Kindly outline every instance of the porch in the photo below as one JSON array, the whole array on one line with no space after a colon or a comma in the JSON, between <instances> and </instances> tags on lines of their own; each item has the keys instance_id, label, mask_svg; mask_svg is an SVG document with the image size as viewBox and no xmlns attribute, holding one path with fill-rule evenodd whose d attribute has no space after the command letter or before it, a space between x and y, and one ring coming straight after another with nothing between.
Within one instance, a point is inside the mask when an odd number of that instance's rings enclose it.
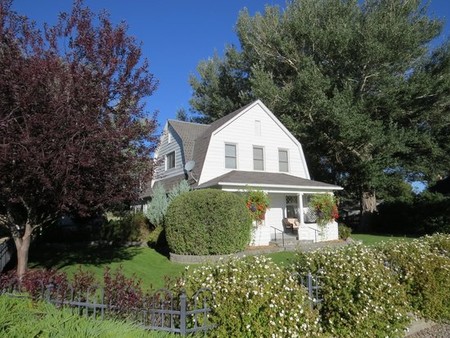
<instances>
[{"instance_id":1,"label":"porch","mask_svg":"<svg viewBox=\"0 0 450 338\"><path fill-rule=\"evenodd\" d=\"M301 244L314 243L338 239L338 234L337 223L333 221L324 226L319 226L316 222L316 217L315 213L309 210L309 200L316 191L298 193L282 192L277 193L269 191L270 207L266 213L265 222L254 229L252 245L258 246L272 244L276 244L282 246L293 246Z\"/></svg>"},{"instance_id":2,"label":"porch","mask_svg":"<svg viewBox=\"0 0 450 338\"><path fill-rule=\"evenodd\" d=\"M326 240L324 237L324 230L326 231L326 229L320 229L318 228L317 224L303 224L303 225L298 222L298 228L286 228L286 227L282 230L274 226L270 226L271 230L270 239L270 244L275 244L285 246L320 242Z\"/></svg>"}]
</instances>

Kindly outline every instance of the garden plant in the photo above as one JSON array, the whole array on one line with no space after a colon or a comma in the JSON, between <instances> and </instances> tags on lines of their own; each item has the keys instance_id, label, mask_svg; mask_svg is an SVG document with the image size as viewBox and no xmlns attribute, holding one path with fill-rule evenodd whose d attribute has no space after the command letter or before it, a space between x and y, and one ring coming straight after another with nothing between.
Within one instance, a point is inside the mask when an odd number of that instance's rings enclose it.
<instances>
[{"instance_id":1,"label":"garden plant","mask_svg":"<svg viewBox=\"0 0 450 338\"><path fill-rule=\"evenodd\" d=\"M450 321L450 303L447 296L450 288L450 234L436 234L409 241L393 241L369 246L357 244L337 249L324 249L309 253L297 253L291 264L277 264L265 256L234 258L209 265L187 267L180 278L167 280L166 287L175 294L185 291L190 299L200 288L214 297L208 321L216 325L209 334L218 337L331 337L403 337L413 316L444 322ZM71 288L80 295L102 284L105 288L105 300L118 308L111 318L132 319L131 312L148 301L150 293L143 289L139 280L134 277L125 277L121 269L113 271L106 269L101 283L89 272L79 269L71 280L62 271L50 270L31 270L23 276L21 290L35 299L41 298L42 285L52 284L67 290ZM300 277L311 273L318 280L319 290L318 299L309 299ZM0 276L0 290L18 281L15 272Z\"/></svg>"},{"instance_id":2,"label":"garden plant","mask_svg":"<svg viewBox=\"0 0 450 338\"><path fill-rule=\"evenodd\" d=\"M188 294L192 294L200 288L209 288L212 292L215 300L209 320L217 326L211 334L216 337L295 337L320 336L321 334L318 312L312 309L305 288L299 284L297 276L289 271L280 267L264 256L257 256L240 259L233 259L229 261L187 270L178 283L178 288L187 290Z\"/></svg>"},{"instance_id":3,"label":"garden plant","mask_svg":"<svg viewBox=\"0 0 450 338\"><path fill-rule=\"evenodd\" d=\"M242 251L249 244L252 220L242 198L236 194L214 189L206 189L192 191L182 194L175 198L168 207L165 224L166 236L170 251L177 254L200 255L228 254Z\"/></svg>"},{"instance_id":4,"label":"garden plant","mask_svg":"<svg viewBox=\"0 0 450 338\"><path fill-rule=\"evenodd\" d=\"M382 255L377 251L362 245L354 245L341 249L333 250L328 249L311 253L299 253L295 265L295 270L301 274L309 272L319 277L320 291L323 300L320 307L320 322L325 332L337 337L361 337L365 336L382 337L403 337L404 331L409 323L408 313L411 309L407 302L406 292L398 282L394 272L385 266Z\"/></svg>"}]
</instances>

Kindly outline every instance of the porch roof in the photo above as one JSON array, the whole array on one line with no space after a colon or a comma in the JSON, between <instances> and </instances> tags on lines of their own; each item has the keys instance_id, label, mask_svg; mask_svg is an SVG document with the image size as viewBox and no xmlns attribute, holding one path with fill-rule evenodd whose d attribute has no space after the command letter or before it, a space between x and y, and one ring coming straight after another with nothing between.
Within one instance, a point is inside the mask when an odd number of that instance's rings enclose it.
<instances>
[{"instance_id":1,"label":"porch roof","mask_svg":"<svg viewBox=\"0 0 450 338\"><path fill-rule=\"evenodd\" d=\"M303 189L314 190L342 190L343 188L339 186L317 181L307 179L283 173L262 172L233 170L223 175L201 184L196 188L206 188L220 186L245 186L275 188L293 188L301 190Z\"/></svg>"},{"instance_id":2,"label":"porch roof","mask_svg":"<svg viewBox=\"0 0 450 338\"><path fill-rule=\"evenodd\" d=\"M186 179L186 175L184 174L174 176L165 178L155 181L154 184L161 184L167 192L182 181L182 180ZM153 195L153 191L154 185L152 187L152 182L148 182L148 183L143 191L140 195L140 198L143 199L150 197Z\"/></svg>"}]
</instances>

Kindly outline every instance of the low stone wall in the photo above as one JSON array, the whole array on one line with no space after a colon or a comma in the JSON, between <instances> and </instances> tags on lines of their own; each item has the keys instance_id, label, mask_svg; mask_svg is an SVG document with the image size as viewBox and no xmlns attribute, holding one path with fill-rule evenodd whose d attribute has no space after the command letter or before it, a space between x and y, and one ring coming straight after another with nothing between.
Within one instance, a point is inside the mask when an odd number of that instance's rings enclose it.
<instances>
[{"instance_id":1,"label":"low stone wall","mask_svg":"<svg viewBox=\"0 0 450 338\"><path fill-rule=\"evenodd\" d=\"M305 252L312 251L323 248L337 248L355 243L351 240L346 241L338 240L333 241L327 241L308 244L301 244L290 246L272 246L250 247L245 251L232 254L224 255L181 255L173 253L170 253L170 260L177 263L188 264L195 264L212 263L233 258L234 257L239 257L265 254L286 251L300 251Z\"/></svg>"},{"instance_id":2,"label":"low stone wall","mask_svg":"<svg viewBox=\"0 0 450 338\"><path fill-rule=\"evenodd\" d=\"M236 253L224 255L181 255L173 253L170 253L170 260L177 263L188 264L197 264L212 263L233 258L234 257L241 257L254 255L258 255L276 252L285 251L285 248L281 247L271 246L266 246L268 247L254 248Z\"/></svg>"}]
</instances>

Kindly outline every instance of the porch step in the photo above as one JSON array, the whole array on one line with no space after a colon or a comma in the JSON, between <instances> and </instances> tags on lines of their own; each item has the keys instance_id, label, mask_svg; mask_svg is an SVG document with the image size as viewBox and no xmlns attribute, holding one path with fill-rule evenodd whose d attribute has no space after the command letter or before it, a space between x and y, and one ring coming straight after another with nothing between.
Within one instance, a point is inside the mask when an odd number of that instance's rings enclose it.
<instances>
[{"instance_id":1,"label":"porch step","mask_svg":"<svg viewBox=\"0 0 450 338\"><path fill-rule=\"evenodd\" d=\"M302 247L311 245L315 244L313 240L298 240L295 238L285 238L284 241L284 247L287 248L287 247L292 248ZM271 240L269 244L274 245L281 247L283 247L283 240L277 238L277 240Z\"/></svg>"}]
</instances>

